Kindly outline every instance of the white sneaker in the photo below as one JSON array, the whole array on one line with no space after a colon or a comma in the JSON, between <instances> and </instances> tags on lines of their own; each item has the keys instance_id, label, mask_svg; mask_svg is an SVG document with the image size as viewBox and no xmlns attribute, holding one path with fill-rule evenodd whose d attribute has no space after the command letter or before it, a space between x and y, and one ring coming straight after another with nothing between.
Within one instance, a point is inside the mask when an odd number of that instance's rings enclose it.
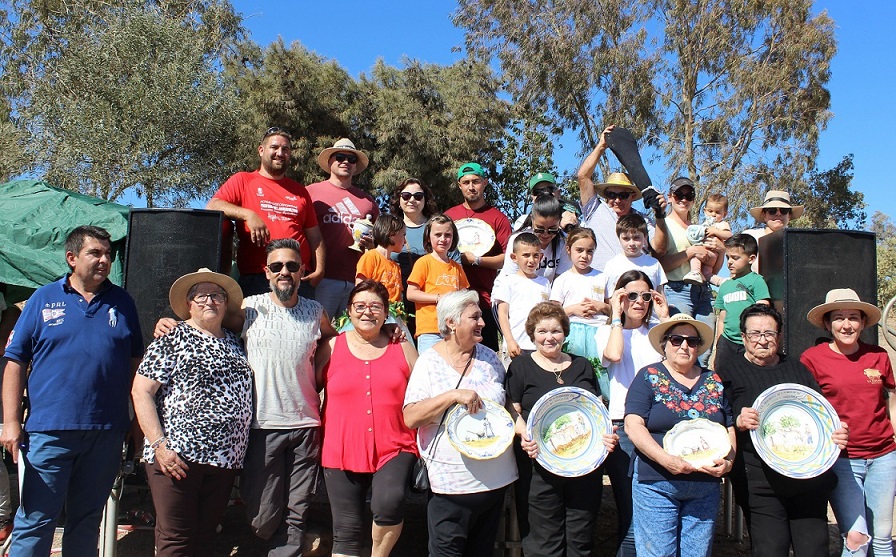
<instances>
[{"instance_id":1,"label":"white sneaker","mask_svg":"<svg viewBox=\"0 0 896 557\"><path fill-rule=\"evenodd\" d=\"M703 286L705 284L703 275L699 272L693 271L689 271L682 279L682 281L688 284L695 285Z\"/></svg>"}]
</instances>

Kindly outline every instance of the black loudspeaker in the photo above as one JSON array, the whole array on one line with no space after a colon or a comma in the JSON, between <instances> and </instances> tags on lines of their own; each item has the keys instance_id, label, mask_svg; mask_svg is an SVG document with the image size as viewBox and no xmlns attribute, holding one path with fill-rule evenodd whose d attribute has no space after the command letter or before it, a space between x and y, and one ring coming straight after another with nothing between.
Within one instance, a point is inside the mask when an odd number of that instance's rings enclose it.
<instances>
[{"instance_id":1,"label":"black loudspeaker","mask_svg":"<svg viewBox=\"0 0 896 557\"><path fill-rule=\"evenodd\" d=\"M819 229L784 229L759 239L760 272L767 282L774 306L782 313L784 320L782 339L784 352L798 358L803 351L817 343L821 337L830 338L829 334L811 325L805 317L812 307L824 303L827 291L837 288L852 288L863 301L877 305L876 241L874 233L867 232ZM869 344L878 345L877 326L865 328L860 339Z\"/></svg>"},{"instance_id":2,"label":"black loudspeaker","mask_svg":"<svg viewBox=\"0 0 896 557\"><path fill-rule=\"evenodd\" d=\"M134 299L138 310L144 341L147 345L152 341L152 332L159 317L175 317L169 305L168 292L174 281L182 275L205 267L217 272L229 273L231 250L227 238L232 223L220 211L164 209L132 209L129 218L129 230L126 252L124 286Z\"/></svg>"}]
</instances>

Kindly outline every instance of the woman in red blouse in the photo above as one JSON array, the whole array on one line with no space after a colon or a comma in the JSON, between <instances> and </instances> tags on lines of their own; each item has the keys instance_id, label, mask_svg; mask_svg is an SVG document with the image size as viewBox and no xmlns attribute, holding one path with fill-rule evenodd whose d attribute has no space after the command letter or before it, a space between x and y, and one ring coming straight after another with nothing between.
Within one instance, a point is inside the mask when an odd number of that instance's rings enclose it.
<instances>
[{"instance_id":1,"label":"woman in red blouse","mask_svg":"<svg viewBox=\"0 0 896 557\"><path fill-rule=\"evenodd\" d=\"M869 540L875 557L893 557L891 537L894 497L896 493L896 445L892 420L896 405L896 384L888 354L883 348L866 344L859 339L861 332L879 321L882 313L874 305L861 301L853 289L833 289L827 293L825 303L814 307L807 315L809 322L832 335L832 341L818 344L802 353L801 362L812 372L826 397L837 412L842 422L849 424L849 445L832 468L839 479L830 501L844 539L843 555L867 555Z\"/></svg>"},{"instance_id":2,"label":"woman in red blouse","mask_svg":"<svg viewBox=\"0 0 896 557\"><path fill-rule=\"evenodd\" d=\"M371 557L384 557L389 555L401 532L409 473L418 454L414 432L404 425L402 410L407 382L418 355L410 342L393 343L382 329L388 310L388 293L380 282L365 280L356 285L350 294L347 312L355 328L331 339L319 348L316 357L318 384L324 386L326 394L322 415L323 427L322 464L333 518L334 556L357 556L361 555L363 514L366 494L372 487L371 506L373 517Z\"/></svg>"}]
</instances>

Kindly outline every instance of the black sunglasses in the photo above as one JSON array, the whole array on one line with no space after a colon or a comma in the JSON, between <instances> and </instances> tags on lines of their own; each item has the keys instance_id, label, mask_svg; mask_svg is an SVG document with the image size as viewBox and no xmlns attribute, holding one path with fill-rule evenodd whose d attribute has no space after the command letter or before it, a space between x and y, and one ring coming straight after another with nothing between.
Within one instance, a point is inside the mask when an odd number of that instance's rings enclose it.
<instances>
[{"instance_id":1,"label":"black sunglasses","mask_svg":"<svg viewBox=\"0 0 896 557\"><path fill-rule=\"evenodd\" d=\"M418 201L422 201L425 197L425 193L421 191L416 192L401 192L400 194L401 200L408 201L412 198Z\"/></svg>"},{"instance_id":2,"label":"black sunglasses","mask_svg":"<svg viewBox=\"0 0 896 557\"><path fill-rule=\"evenodd\" d=\"M336 161L341 163L346 161L351 164L354 164L358 162L358 158L356 154L346 153L339 152L341 153L336 153L332 156Z\"/></svg>"},{"instance_id":3,"label":"black sunglasses","mask_svg":"<svg viewBox=\"0 0 896 557\"><path fill-rule=\"evenodd\" d=\"M668 341L675 347L681 346L683 342L687 342L687 345L691 348L695 348L699 347L702 343L701 337L697 336L692 336L676 335L668 335L664 338Z\"/></svg>"},{"instance_id":4,"label":"black sunglasses","mask_svg":"<svg viewBox=\"0 0 896 557\"><path fill-rule=\"evenodd\" d=\"M555 235L560 232L560 228L558 227L547 228L533 227L532 232L537 235Z\"/></svg>"},{"instance_id":5,"label":"black sunglasses","mask_svg":"<svg viewBox=\"0 0 896 557\"><path fill-rule=\"evenodd\" d=\"M290 261L285 263L281 262L274 262L267 265L267 268L273 273L279 273L283 269L284 265L289 273L294 273L298 272L301 268L301 263L294 261Z\"/></svg>"},{"instance_id":6,"label":"black sunglasses","mask_svg":"<svg viewBox=\"0 0 896 557\"><path fill-rule=\"evenodd\" d=\"M683 200L690 201L694 201L696 198L696 192L692 191L685 193L678 191L672 193L672 195L678 199Z\"/></svg>"},{"instance_id":7,"label":"black sunglasses","mask_svg":"<svg viewBox=\"0 0 896 557\"><path fill-rule=\"evenodd\" d=\"M291 134L286 130L280 127L271 127L264 133L263 140L273 135L281 135L286 137L290 140L292 140Z\"/></svg>"},{"instance_id":8,"label":"black sunglasses","mask_svg":"<svg viewBox=\"0 0 896 557\"><path fill-rule=\"evenodd\" d=\"M632 194L632 192L618 192L604 191L604 197L608 200L618 199L619 200L627 200Z\"/></svg>"},{"instance_id":9,"label":"black sunglasses","mask_svg":"<svg viewBox=\"0 0 896 557\"><path fill-rule=\"evenodd\" d=\"M775 215L775 214L788 215L792 214L792 208L764 208L763 211L768 214Z\"/></svg>"},{"instance_id":10,"label":"black sunglasses","mask_svg":"<svg viewBox=\"0 0 896 557\"><path fill-rule=\"evenodd\" d=\"M633 302L638 300L639 296L643 302L647 302L651 301L653 295L649 292L628 292L627 295L628 300Z\"/></svg>"}]
</instances>

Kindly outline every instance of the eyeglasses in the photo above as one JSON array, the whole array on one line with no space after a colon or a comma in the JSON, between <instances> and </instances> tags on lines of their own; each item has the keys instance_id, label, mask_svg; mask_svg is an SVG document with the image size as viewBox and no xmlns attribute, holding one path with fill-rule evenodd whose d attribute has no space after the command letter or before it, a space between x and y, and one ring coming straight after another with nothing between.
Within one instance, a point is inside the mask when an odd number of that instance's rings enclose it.
<instances>
[{"instance_id":1,"label":"eyeglasses","mask_svg":"<svg viewBox=\"0 0 896 557\"><path fill-rule=\"evenodd\" d=\"M210 301L219 304L225 303L227 301L227 297L226 293L201 293L195 294L192 298L192 300L198 303L207 303Z\"/></svg>"},{"instance_id":2,"label":"eyeglasses","mask_svg":"<svg viewBox=\"0 0 896 557\"><path fill-rule=\"evenodd\" d=\"M273 135L282 135L292 141L292 135L286 130L280 127L271 127L264 133L263 140Z\"/></svg>"},{"instance_id":3,"label":"eyeglasses","mask_svg":"<svg viewBox=\"0 0 896 557\"><path fill-rule=\"evenodd\" d=\"M687 192L683 192L677 191L672 193L673 196L680 200L690 201L694 201L696 198L696 193L693 191Z\"/></svg>"},{"instance_id":4,"label":"eyeglasses","mask_svg":"<svg viewBox=\"0 0 896 557\"><path fill-rule=\"evenodd\" d=\"M533 233L537 235L557 235L560 231L559 227L544 228L538 227L533 227Z\"/></svg>"},{"instance_id":5,"label":"eyeglasses","mask_svg":"<svg viewBox=\"0 0 896 557\"><path fill-rule=\"evenodd\" d=\"M341 153L336 153L331 157L338 162L347 162L351 164L354 164L358 162L358 158L357 155L349 153L343 153L339 152Z\"/></svg>"},{"instance_id":6,"label":"eyeglasses","mask_svg":"<svg viewBox=\"0 0 896 557\"><path fill-rule=\"evenodd\" d=\"M371 303L369 304L361 302L356 303L352 303L351 306L354 311L360 314L365 312L369 310L372 314L376 315L382 313L385 308L383 304L379 303Z\"/></svg>"},{"instance_id":7,"label":"eyeglasses","mask_svg":"<svg viewBox=\"0 0 896 557\"><path fill-rule=\"evenodd\" d=\"M273 262L267 265L270 272L275 273L279 273L283 269L284 265L289 273L295 273L300 270L302 265L300 262L293 261L289 261L285 263L281 262Z\"/></svg>"},{"instance_id":8,"label":"eyeglasses","mask_svg":"<svg viewBox=\"0 0 896 557\"><path fill-rule=\"evenodd\" d=\"M632 194L632 192L620 192L604 191L604 197L608 200L612 200L616 199L621 200L627 200Z\"/></svg>"},{"instance_id":9,"label":"eyeglasses","mask_svg":"<svg viewBox=\"0 0 896 557\"><path fill-rule=\"evenodd\" d=\"M626 296L628 300L632 302L636 301L640 298L642 301L647 302L651 301L653 295L649 292L628 292Z\"/></svg>"},{"instance_id":10,"label":"eyeglasses","mask_svg":"<svg viewBox=\"0 0 896 557\"><path fill-rule=\"evenodd\" d=\"M756 342L768 340L776 340L779 333L775 331L748 331L743 334L748 340L752 342Z\"/></svg>"},{"instance_id":11,"label":"eyeglasses","mask_svg":"<svg viewBox=\"0 0 896 557\"><path fill-rule=\"evenodd\" d=\"M401 192L400 194L401 200L408 201L412 198L418 201L422 201L425 197L425 193L421 191L416 192Z\"/></svg>"},{"instance_id":12,"label":"eyeglasses","mask_svg":"<svg viewBox=\"0 0 896 557\"><path fill-rule=\"evenodd\" d=\"M667 335L664 339L668 341L675 347L681 346L683 342L686 342L688 347L693 348L699 347L702 343L701 337L697 336L671 335Z\"/></svg>"},{"instance_id":13,"label":"eyeglasses","mask_svg":"<svg viewBox=\"0 0 896 557\"><path fill-rule=\"evenodd\" d=\"M763 211L764 212L771 215L781 214L782 215L788 215L792 214L792 208L764 208Z\"/></svg>"}]
</instances>

